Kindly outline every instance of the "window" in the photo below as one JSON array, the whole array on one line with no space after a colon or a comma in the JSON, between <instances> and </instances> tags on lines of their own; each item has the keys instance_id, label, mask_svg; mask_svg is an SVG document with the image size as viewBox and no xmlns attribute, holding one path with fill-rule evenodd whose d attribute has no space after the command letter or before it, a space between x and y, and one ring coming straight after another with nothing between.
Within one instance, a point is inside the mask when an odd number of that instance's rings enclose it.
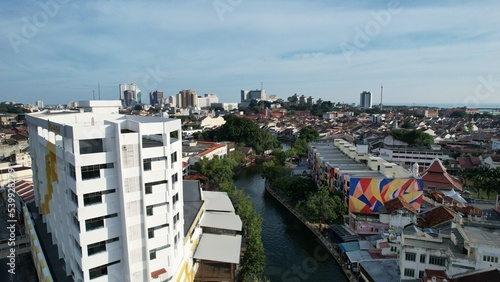
<instances>
[{"instance_id":1,"label":"window","mask_svg":"<svg viewBox=\"0 0 500 282\"><path fill-rule=\"evenodd\" d=\"M92 193L84 194L84 206L85 206L102 203L102 196L101 192L94 192L96 193Z\"/></svg>"},{"instance_id":2,"label":"window","mask_svg":"<svg viewBox=\"0 0 500 282\"><path fill-rule=\"evenodd\" d=\"M166 162L167 158L164 156L159 157L146 159L143 160L144 167L144 171L148 171L152 169L152 163L155 162L163 161Z\"/></svg>"},{"instance_id":3,"label":"window","mask_svg":"<svg viewBox=\"0 0 500 282\"><path fill-rule=\"evenodd\" d=\"M71 190L70 189L71 195L71 199L76 205L77 207L78 205L78 198L76 194Z\"/></svg>"},{"instance_id":4,"label":"window","mask_svg":"<svg viewBox=\"0 0 500 282\"><path fill-rule=\"evenodd\" d=\"M171 162L172 164L176 162L177 162L177 152L173 152L171 155Z\"/></svg>"},{"instance_id":5,"label":"window","mask_svg":"<svg viewBox=\"0 0 500 282\"><path fill-rule=\"evenodd\" d=\"M107 216L98 217L86 220L85 222L86 226L86 230L88 231L104 227L104 219L113 218L113 217L117 217L117 213L113 213L115 214L105 215Z\"/></svg>"},{"instance_id":6,"label":"window","mask_svg":"<svg viewBox=\"0 0 500 282\"><path fill-rule=\"evenodd\" d=\"M420 263L425 263L426 259L426 255L425 254L421 254L420 257Z\"/></svg>"},{"instance_id":7,"label":"window","mask_svg":"<svg viewBox=\"0 0 500 282\"><path fill-rule=\"evenodd\" d=\"M177 192L172 198L172 203L175 204L179 199L179 195Z\"/></svg>"},{"instance_id":8,"label":"window","mask_svg":"<svg viewBox=\"0 0 500 282\"><path fill-rule=\"evenodd\" d=\"M419 277L417 278L423 278L424 274L425 276L425 271L419 271L418 275L419 273Z\"/></svg>"},{"instance_id":9,"label":"window","mask_svg":"<svg viewBox=\"0 0 500 282\"><path fill-rule=\"evenodd\" d=\"M404 276L407 277L414 277L415 273L415 270L413 269L405 268L404 271Z\"/></svg>"},{"instance_id":10,"label":"window","mask_svg":"<svg viewBox=\"0 0 500 282\"><path fill-rule=\"evenodd\" d=\"M76 176L75 167L73 164L69 163L68 162L69 169L69 173L72 178L76 180Z\"/></svg>"},{"instance_id":11,"label":"window","mask_svg":"<svg viewBox=\"0 0 500 282\"><path fill-rule=\"evenodd\" d=\"M157 230L162 229L160 228L168 227L168 224L163 224L161 225L149 228L148 229L148 237L149 239L154 238L154 231Z\"/></svg>"},{"instance_id":12,"label":"window","mask_svg":"<svg viewBox=\"0 0 500 282\"><path fill-rule=\"evenodd\" d=\"M89 270L89 275L90 279L94 279L108 274L108 266L109 266L120 263L120 260L113 262L100 266L93 268Z\"/></svg>"},{"instance_id":13,"label":"window","mask_svg":"<svg viewBox=\"0 0 500 282\"><path fill-rule=\"evenodd\" d=\"M153 206L147 206L146 208L147 216L152 216L153 214Z\"/></svg>"},{"instance_id":14,"label":"window","mask_svg":"<svg viewBox=\"0 0 500 282\"><path fill-rule=\"evenodd\" d=\"M103 227L104 227L104 221L103 217L97 217L99 218L95 218L87 220L86 221L86 230L88 231L96 229Z\"/></svg>"},{"instance_id":15,"label":"window","mask_svg":"<svg viewBox=\"0 0 500 282\"><path fill-rule=\"evenodd\" d=\"M94 279L108 274L107 269L107 265L102 265L104 266L98 266L100 267L93 268L89 270L89 275L90 279Z\"/></svg>"},{"instance_id":16,"label":"window","mask_svg":"<svg viewBox=\"0 0 500 282\"><path fill-rule=\"evenodd\" d=\"M88 252L88 256L90 256L97 253L104 252L106 251L106 245L113 242L117 241L120 239L117 237L104 241L98 242L97 243L89 244L87 247Z\"/></svg>"},{"instance_id":17,"label":"window","mask_svg":"<svg viewBox=\"0 0 500 282\"><path fill-rule=\"evenodd\" d=\"M483 256L483 261L487 262L498 263L498 257L492 256L485 256L487 255Z\"/></svg>"},{"instance_id":18,"label":"window","mask_svg":"<svg viewBox=\"0 0 500 282\"><path fill-rule=\"evenodd\" d=\"M176 183L178 180L178 173L174 173L176 174L172 175L172 183Z\"/></svg>"},{"instance_id":19,"label":"window","mask_svg":"<svg viewBox=\"0 0 500 282\"><path fill-rule=\"evenodd\" d=\"M429 264L443 266L447 265L446 264L446 258L442 257L430 256L429 259Z\"/></svg>"},{"instance_id":20,"label":"window","mask_svg":"<svg viewBox=\"0 0 500 282\"><path fill-rule=\"evenodd\" d=\"M164 184L166 184L169 182L165 180L161 180L163 181L159 181L147 183L145 185L145 192L146 194L150 194L153 193L153 186Z\"/></svg>"},{"instance_id":21,"label":"window","mask_svg":"<svg viewBox=\"0 0 500 282\"><path fill-rule=\"evenodd\" d=\"M100 178L100 169L105 169L114 168L114 167L113 163L109 163L105 164L93 165L86 166L82 166L81 168L82 180L94 179L95 178Z\"/></svg>"},{"instance_id":22,"label":"window","mask_svg":"<svg viewBox=\"0 0 500 282\"><path fill-rule=\"evenodd\" d=\"M80 254L82 253L82 249L80 245L77 240L73 238L74 242L74 244L76 248L80 253Z\"/></svg>"},{"instance_id":23,"label":"window","mask_svg":"<svg viewBox=\"0 0 500 282\"><path fill-rule=\"evenodd\" d=\"M405 260L408 261L415 261L416 259L416 255L415 253L407 252L406 252L405 256Z\"/></svg>"},{"instance_id":24,"label":"window","mask_svg":"<svg viewBox=\"0 0 500 282\"><path fill-rule=\"evenodd\" d=\"M80 154L86 154L93 153L104 152L103 147L103 140L101 139L91 139L87 140L79 140L80 150Z\"/></svg>"},{"instance_id":25,"label":"window","mask_svg":"<svg viewBox=\"0 0 500 282\"><path fill-rule=\"evenodd\" d=\"M156 250L151 250L149 254L150 256L150 260L152 260L156 259Z\"/></svg>"},{"instance_id":26,"label":"window","mask_svg":"<svg viewBox=\"0 0 500 282\"><path fill-rule=\"evenodd\" d=\"M176 224L179 219L179 213L177 213L173 218L174 226Z\"/></svg>"},{"instance_id":27,"label":"window","mask_svg":"<svg viewBox=\"0 0 500 282\"><path fill-rule=\"evenodd\" d=\"M148 171L151 170L151 159L144 159L143 162L144 167L144 171Z\"/></svg>"},{"instance_id":28,"label":"window","mask_svg":"<svg viewBox=\"0 0 500 282\"><path fill-rule=\"evenodd\" d=\"M102 252L105 252L106 250L106 241L102 241L93 244L89 244L87 247L88 255L89 256Z\"/></svg>"},{"instance_id":29,"label":"window","mask_svg":"<svg viewBox=\"0 0 500 282\"><path fill-rule=\"evenodd\" d=\"M80 231L79 221L76 214L73 216L73 222L76 227L77 227L78 231Z\"/></svg>"},{"instance_id":30,"label":"window","mask_svg":"<svg viewBox=\"0 0 500 282\"><path fill-rule=\"evenodd\" d=\"M102 195L114 193L116 192L116 189L111 189L109 190L101 191L92 193L84 194L84 206L85 206L102 203Z\"/></svg>"}]
</instances>

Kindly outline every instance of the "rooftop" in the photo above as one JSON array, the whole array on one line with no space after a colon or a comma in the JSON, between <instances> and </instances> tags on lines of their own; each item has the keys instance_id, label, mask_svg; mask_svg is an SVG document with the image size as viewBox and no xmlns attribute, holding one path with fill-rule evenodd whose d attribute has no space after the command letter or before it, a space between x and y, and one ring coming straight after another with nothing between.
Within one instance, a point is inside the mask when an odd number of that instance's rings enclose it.
<instances>
[{"instance_id":1,"label":"rooftop","mask_svg":"<svg viewBox=\"0 0 500 282\"><path fill-rule=\"evenodd\" d=\"M372 279L369 281L386 282L400 281L400 272L397 259L381 259L379 260L368 260L360 262L360 272Z\"/></svg>"}]
</instances>

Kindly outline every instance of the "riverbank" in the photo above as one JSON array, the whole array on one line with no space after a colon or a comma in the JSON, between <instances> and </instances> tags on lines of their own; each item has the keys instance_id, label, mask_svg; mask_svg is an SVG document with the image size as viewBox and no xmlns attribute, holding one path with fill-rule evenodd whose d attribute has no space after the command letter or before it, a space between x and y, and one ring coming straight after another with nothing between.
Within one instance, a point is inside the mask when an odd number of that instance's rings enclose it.
<instances>
[{"instance_id":1,"label":"riverbank","mask_svg":"<svg viewBox=\"0 0 500 282\"><path fill-rule=\"evenodd\" d=\"M267 181L265 183L265 190L279 202L298 219L312 232L313 232L326 250L333 256L337 263L343 271L348 280L352 282L357 282L358 280L351 270L344 267L345 263L342 259L338 251L338 246L334 243L326 239L324 235L323 236L319 230L319 224L315 223L311 223L306 220L289 202L286 196L272 189Z\"/></svg>"}]
</instances>

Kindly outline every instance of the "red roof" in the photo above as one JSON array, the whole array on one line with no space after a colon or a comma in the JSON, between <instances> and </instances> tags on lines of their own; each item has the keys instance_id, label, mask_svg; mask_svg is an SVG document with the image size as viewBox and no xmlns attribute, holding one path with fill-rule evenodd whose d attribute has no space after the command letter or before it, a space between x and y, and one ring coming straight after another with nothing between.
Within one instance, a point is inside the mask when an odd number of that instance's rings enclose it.
<instances>
[{"instance_id":1,"label":"red roof","mask_svg":"<svg viewBox=\"0 0 500 282\"><path fill-rule=\"evenodd\" d=\"M444 206L439 206L422 214L418 221L420 227L431 227L447 222L451 220L455 217L455 213L451 210L448 208Z\"/></svg>"},{"instance_id":2,"label":"red roof","mask_svg":"<svg viewBox=\"0 0 500 282\"><path fill-rule=\"evenodd\" d=\"M385 203L384 205L388 213L391 213L402 208L405 208L415 214L419 214L418 213L414 207L403 199L398 197L390 200Z\"/></svg>"},{"instance_id":3,"label":"red roof","mask_svg":"<svg viewBox=\"0 0 500 282\"><path fill-rule=\"evenodd\" d=\"M439 159L436 159L422 176L422 179L424 183L424 186L433 186L439 188L452 188L462 190L462 185L459 180L447 173L446 169L444 167Z\"/></svg>"},{"instance_id":4,"label":"red roof","mask_svg":"<svg viewBox=\"0 0 500 282\"><path fill-rule=\"evenodd\" d=\"M473 168L481 165L481 160L477 157L458 157L457 159L459 163L462 168Z\"/></svg>"}]
</instances>

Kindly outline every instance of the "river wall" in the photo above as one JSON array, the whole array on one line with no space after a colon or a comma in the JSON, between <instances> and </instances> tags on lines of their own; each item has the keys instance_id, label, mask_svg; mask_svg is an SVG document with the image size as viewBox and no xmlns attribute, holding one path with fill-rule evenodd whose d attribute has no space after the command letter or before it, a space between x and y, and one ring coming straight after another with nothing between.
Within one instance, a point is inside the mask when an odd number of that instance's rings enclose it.
<instances>
[{"instance_id":1,"label":"river wall","mask_svg":"<svg viewBox=\"0 0 500 282\"><path fill-rule=\"evenodd\" d=\"M271 186L267 180L265 183L265 190L286 208L290 212L306 226L310 231L314 233L325 249L333 256L340 267L343 271L348 280L352 282L357 282L358 280L351 270L345 267L346 264L341 257L336 244L328 240L319 230L319 223L311 223L304 218L296 209L289 204L287 197L283 195L277 191L273 190Z\"/></svg>"}]
</instances>

